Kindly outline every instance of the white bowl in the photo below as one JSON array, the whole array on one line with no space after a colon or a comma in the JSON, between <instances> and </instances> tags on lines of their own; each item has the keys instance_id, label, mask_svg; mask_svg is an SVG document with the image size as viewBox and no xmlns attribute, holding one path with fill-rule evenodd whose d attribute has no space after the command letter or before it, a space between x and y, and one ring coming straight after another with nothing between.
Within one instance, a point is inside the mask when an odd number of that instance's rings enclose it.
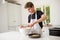
<instances>
[{"instance_id":1,"label":"white bowl","mask_svg":"<svg viewBox=\"0 0 60 40\"><path fill-rule=\"evenodd\" d=\"M19 33L20 31L21 35L25 35L29 34L29 33L31 29L32 28L27 27L25 28L19 28Z\"/></svg>"}]
</instances>

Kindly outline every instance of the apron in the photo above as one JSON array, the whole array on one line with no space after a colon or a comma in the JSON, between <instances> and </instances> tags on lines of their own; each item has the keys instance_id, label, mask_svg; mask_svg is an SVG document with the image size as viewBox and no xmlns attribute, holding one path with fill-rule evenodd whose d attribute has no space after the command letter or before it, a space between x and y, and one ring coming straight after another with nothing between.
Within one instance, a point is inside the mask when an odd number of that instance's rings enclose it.
<instances>
[{"instance_id":1,"label":"apron","mask_svg":"<svg viewBox=\"0 0 60 40\"><path fill-rule=\"evenodd\" d=\"M38 23L34 24L34 25L31 29L29 33L30 34L31 33L35 33L42 34L42 30L39 24ZM30 23L31 23L37 20L37 13L35 13L35 19L32 19L32 15L31 14L31 19Z\"/></svg>"}]
</instances>

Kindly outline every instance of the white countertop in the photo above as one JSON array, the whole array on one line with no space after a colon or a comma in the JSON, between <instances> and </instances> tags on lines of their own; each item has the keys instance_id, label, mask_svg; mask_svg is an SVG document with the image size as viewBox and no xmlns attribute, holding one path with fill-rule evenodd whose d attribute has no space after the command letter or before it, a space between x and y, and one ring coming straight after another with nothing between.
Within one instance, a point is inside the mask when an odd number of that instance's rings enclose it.
<instances>
[{"instance_id":1,"label":"white countertop","mask_svg":"<svg viewBox=\"0 0 60 40\"><path fill-rule=\"evenodd\" d=\"M20 33L16 31L10 31L12 32L0 33L0 40L60 40L60 37L52 36L44 36L46 37L43 36L40 38L33 39L28 37L29 36L24 36L20 35Z\"/></svg>"}]
</instances>

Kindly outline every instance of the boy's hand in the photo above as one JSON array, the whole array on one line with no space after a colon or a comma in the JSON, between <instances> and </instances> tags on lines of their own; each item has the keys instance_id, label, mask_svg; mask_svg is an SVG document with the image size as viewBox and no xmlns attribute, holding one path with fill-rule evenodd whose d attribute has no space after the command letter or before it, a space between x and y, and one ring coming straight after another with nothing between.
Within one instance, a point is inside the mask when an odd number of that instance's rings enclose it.
<instances>
[{"instance_id":1,"label":"boy's hand","mask_svg":"<svg viewBox=\"0 0 60 40\"><path fill-rule=\"evenodd\" d=\"M33 27L34 25L34 23L30 23L29 22L28 27Z\"/></svg>"}]
</instances>

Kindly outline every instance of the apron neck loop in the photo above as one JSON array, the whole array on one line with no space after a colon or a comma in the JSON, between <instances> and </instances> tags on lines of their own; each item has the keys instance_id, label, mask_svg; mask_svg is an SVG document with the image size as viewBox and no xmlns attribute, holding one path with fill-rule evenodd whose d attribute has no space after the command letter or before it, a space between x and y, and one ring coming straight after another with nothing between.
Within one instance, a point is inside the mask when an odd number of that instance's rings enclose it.
<instances>
[{"instance_id":1,"label":"apron neck loop","mask_svg":"<svg viewBox=\"0 0 60 40\"><path fill-rule=\"evenodd\" d=\"M35 12L35 19L37 19L37 12ZM31 15L31 20L32 18L32 13Z\"/></svg>"}]
</instances>

